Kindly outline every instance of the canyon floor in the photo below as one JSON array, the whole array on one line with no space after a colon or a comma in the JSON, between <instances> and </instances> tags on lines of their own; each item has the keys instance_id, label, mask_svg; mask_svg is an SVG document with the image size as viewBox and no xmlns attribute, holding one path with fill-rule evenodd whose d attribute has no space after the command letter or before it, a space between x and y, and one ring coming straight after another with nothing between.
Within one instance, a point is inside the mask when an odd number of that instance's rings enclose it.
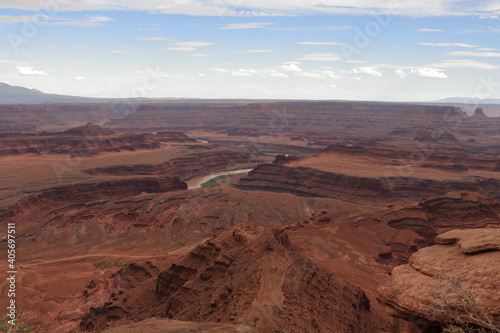
<instances>
[{"instance_id":1,"label":"canyon floor","mask_svg":"<svg viewBox=\"0 0 500 333\"><path fill-rule=\"evenodd\" d=\"M497 258L500 221L500 118L488 118L479 109L471 117L455 107L332 102L248 102L178 103L136 105L133 111L120 116L106 105L81 105L82 112L71 116L71 105L44 105L44 114L59 115L43 117L37 130L36 122L18 120L33 116L37 106L3 106L0 113L15 126L0 135L0 248L6 259L9 245L8 230L15 228L16 307L20 317L38 332L439 332L449 324L444 317L429 315L438 306L418 295L418 289L437 294L442 286L408 269L423 266L437 279L461 279L460 284L479 291L478 306L496 326L500 317L500 294L492 287L499 276L485 268ZM416 260L438 261L442 255L465 271L477 272L456 277L451 266L440 270ZM459 229L476 229L446 247L439 235ZM456 248L465 244L481 248L470 261ZM9 281L0 281L1 307L8 306ZM492 329L475 320L461 324ZM12 270L2 258L0 271Z\"/></svg>"}]
</instances>

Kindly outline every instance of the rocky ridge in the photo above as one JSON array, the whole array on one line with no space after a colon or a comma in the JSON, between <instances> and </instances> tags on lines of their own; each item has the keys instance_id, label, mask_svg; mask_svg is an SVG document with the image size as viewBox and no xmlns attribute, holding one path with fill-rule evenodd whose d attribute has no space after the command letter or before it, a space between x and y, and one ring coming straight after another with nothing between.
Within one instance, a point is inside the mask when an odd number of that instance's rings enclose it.
<instances>
[{"instance_id":1,"label":"rocky ridge","mask_svg":"<svg viewBox=\"0 0 500 333\"><path fill-rule=\"evenodd\" d=\"M239 164L254 163L262 160L263 154L257 150L250 147L246 147L237 151L216 149L212 149L178 158L168 160L159 164L120 165L101 167L85 170L84 173L91 175L108 175L119 176L142 175L152 175L177 176L183 180L187 180L191 178L235 167Z\"/></svg>"},{"instance_id":2,"label":"rocky ridge","mask_svg":"<svg viewBox=\"0 0 500 333\"><path fill-rule=\"evenodd\" d=\"M122 133L118 134L111 130L91 123L86 125L64 131L55 133L43 132L37 135L33 134L18 133L14 134L0 134L0 156L30 154L67 154L72 157L81 156L93 156L105 152L133 151L139 149L156 149L160 148L160 142L151 134Z\"/></svg>"},{"instance_id":3,"label":"rocky ridge","mask_svg":"<svg viewBox=\"0 0 500 333\"><path fill-rule=\"evenodd\" d=\"M132 319L137 320L160 315L172 319L187 321L237 323L256 328L254 332L329 332L333 330L341 332L369 332L371 328L370 303L363 291L352 285L335 277L317 266L313 261L299 257L286 249L274 238L273 233L250 223L228 228L208 241L200 245L165 271L159 274L156 280L156 291L134 297L149 297L148 308L134 306L134 300L126 293L105 304L102 309L91 311L86 318L84 327L99 329L96 323L110 324L110 319L117 320L115 316L119 313ZM315 309L314 319L303 315L304 308Z\"/></svg>"},{"instance_id":4,"label":"rocky ridge","mask_svg":"<svg viewBox=\"0 0 500 333\"><path fill-rule=\"evenodd\" d=\"M443 195L448 192L460 190L475 191L496 198L500 198L500 179L482 179L478 177L473 180L447 180L441 181L408 177L389 177L373 178L353 176L339 173L329 172L307 167L291 167L279 164L260 164L251 171L248 176L242 177L236 185L237 188L252 190L260 190L291 193L295 195L310 197L327 197L352 202L384 205L396 202L413 201L421 200L426 197Z\"/></svg>"}]
</instances>

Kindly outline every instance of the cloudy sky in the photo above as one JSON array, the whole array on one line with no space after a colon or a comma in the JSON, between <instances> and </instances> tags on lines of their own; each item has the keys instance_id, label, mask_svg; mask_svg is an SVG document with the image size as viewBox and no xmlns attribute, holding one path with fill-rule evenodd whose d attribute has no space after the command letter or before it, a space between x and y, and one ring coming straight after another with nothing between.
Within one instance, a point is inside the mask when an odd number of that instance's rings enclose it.
<instances>
[{"instance_id":1,"label":"cloudy sky","mask_svg":"<svg viewBox=\"0 0 500 333\"><path fill-rule=\"evenodd\" d=\"M500 0L205 0L0 0L0 81L53 93L103 97L275 98L411 101L427 101L449 97L500 98Z\"/></svg>"}]
</instances>

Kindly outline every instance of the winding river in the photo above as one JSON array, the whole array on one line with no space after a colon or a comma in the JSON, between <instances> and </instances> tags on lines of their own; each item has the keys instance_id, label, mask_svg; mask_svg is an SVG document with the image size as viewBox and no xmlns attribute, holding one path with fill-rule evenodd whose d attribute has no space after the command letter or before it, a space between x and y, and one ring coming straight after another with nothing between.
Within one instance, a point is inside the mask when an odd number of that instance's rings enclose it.
<instances>
[{"instance_id":1,"label":"winding river","mask_svg":"<svg viewBox=\"0 0 500 333\"><path fill-rule=\"evenodd\" d=\"M191 179L191 180L187 181L188 187L188 189L193 189L200 188L202 184L212 179L220 176L229 175L235 175L246 174L252 170L254 169L240 169L238 170L226 171L215 173L208 175Z\"/></svg>"}]
</instances>

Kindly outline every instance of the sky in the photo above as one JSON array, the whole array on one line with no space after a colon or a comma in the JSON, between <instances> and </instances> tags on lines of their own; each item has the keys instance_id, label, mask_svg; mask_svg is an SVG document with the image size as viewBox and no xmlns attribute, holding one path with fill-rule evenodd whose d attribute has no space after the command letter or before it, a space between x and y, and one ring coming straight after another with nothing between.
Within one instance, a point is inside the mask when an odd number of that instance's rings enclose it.
<instances>
[{"instance_id":1,"label":"sky","mask_svg":"<svg viewBox=\"0 0 500 333\"><path fill-rule=\"evenodd\" d=\"M431 101L451 97L464 97L472 99L500 98L500 0L264 0L22 0L0 0L0 82L32 88L48 93L93 97L134 98L138 97L288 99L366 100L374 101Z\"/></svg>"}]
</instances>

